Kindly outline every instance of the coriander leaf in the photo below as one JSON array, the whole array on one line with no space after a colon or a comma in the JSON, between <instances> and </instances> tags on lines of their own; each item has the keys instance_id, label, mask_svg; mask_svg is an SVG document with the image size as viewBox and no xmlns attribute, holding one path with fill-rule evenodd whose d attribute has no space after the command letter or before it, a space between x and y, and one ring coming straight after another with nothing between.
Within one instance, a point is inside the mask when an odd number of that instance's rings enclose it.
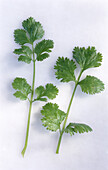
<instances>
[{"instance_id":1,"label":"coriander leaf","mask_svg":"<svg viewBox=\"0 0 108 170\"><path fill-rule=\"evenodd\" d=\"M58 93L58 89L56 88L57 87L52 84L48 84L44 87L46 87L44 94L46 96L50 99L52 99L56 98L56 96Z\"/></svg>"},{"instance_id":2,"label":"coriander leaf","mask_svg":"<svg viewBox=\"0 0 108 170\"><path fill-rule=\"evenodd\" d=\"M44 97L40 98L37 99L36 97L33 101L33 102L38 101L43 101L47 102L47 98L42 98Z\"/></svg>"},{"instance_id":3,"label":"coriander leaf","mask_svg":"<svg viewBox=\"0 0 108 170\"><path fill-rule=\"evenodd\" d=\"M31 44L36 40L38 40L42 38L44 34L44 31L42 25L38 22L37 22L31 17L29 18L28 19L23 21L22 25L24 29L28 32L30 39Z\"/></svg>"},{"instance_id":4,"label":"coriander leaf","mask_svg":"<svg viewBox=\"0 0 108 170\"><path fill-rule=\"evenodd\" d=\"M20 91L16 91L13 95L17 98L20 98L20 100L26 100L27 98L27 96Z\"/></svg>"},{"instance_id":5,"label":"coriander leaf","mask_svg":"<svg viewBox=\"0 0 108 170\"><path fill-rule=\"evenodd\" d=\"M47 84L45 87L45 88L42 86L37 87L35 90L35 94L37 95L37 99L34 100L48 101L47 100L46 96L47 97L50 99L54 99L58 93L58 89L56 88L57 87L52 84Z\"/></svg>"},{"instance_id":6,"label":"coriander leaf","mask_svg":"<svg viewBox=\"0 0 108 170\"><path fill-rule=\"evenodd\" d=\"M37 55L37 59L38 61L42 61L50 56L49 55L48 53L52 51L51 50L54 46L54 44L52 40L44 40L46 39L43 40L37 44L36 43L35 52Z\"/></svg>"},{"instance_id":7,"label":"coriander leaf","mask_svg":"<svg viewBox=\"0 0 108 170\"><path fill-rule=\"evenodd\" d=\"M19 90L21 92L16 92L18 93L14 94L17 98L19 94L20 97L18 98L23 98L25 95L27 97L30 92L31 94L32 89L31 91L31 86L27 83L26 79L22 78L17 78L19 77L15 78L12 84L12 85L15 90ZM23 93L23 97L21 96Z\"/></svg>"},{"instance_id":8,"label":"coriander leaf","mask_svg":"<svg viewBox=\"0 0 108 170\"><path fill-rule=\"evenodd\" d=\"M29 38L28 38L25 30L21 29L16 29L14 32L14 38L16 39L14 39L16 43L20 44L21 45L25 45L23 44L29 43Z\"/></svg>"},{"instance_id":9,"label":"coriander leaf","mask_svg":"<svg viewBox=\"0 0 108 170\"><path fill-rule=\"evenodd\" d=\"M29 56L33 55L32 54L32 49L31 51L30 47L23 45L22 44L21 48L17 49L14 50L14 53L19 55L22 54Z\"/></svg>"},{"instance_id":10,"label":"coriander leaf","mask_svg":"<svg viewBox=\"0 0 108 170\"><path fill-rule=\"evenodd\" d=\"M39 97L43 96L45 90L43 86L40 86L35 89L35 93L37 96L37 98L41 98Z\"/></svg>"},{"instance_id":11,"label":"coriander leaf","mask_svg":"<svg viewBox=\"0 0 108 170\"><path fill-rule=\"evenodd\" d=\"M43 118L41 119L43 123L43 126L47 127L47 129L53 131L58 131L56 130L60 129L60 125L66 116L66 113L65 113L59 109L58 110L58 105L56 104L51 103L47 103L44 107L43 105L43 110L41 110L41 112L43 116Z\"/></svg>"},{"instance_id":12,"label":"coriander leaf","mask_svg":"<svg viewBox=\"0 0 108 170\"><path fill-rule=\"evenodd\" d=\"M14 50L14 53L19 55L21 56L19 56L18 61L22 61L27 63L27 64L31 63L32 57L32 49L31 51L30 47L26 46L23 45L21 48L17 49ZM21 55L19 54L23 54L25 55Z\"/></svg>"},{"instance_id":13,"label":"coriander leaf","mask_svg":"<svg viewBox=\"0 0 108 170\"><path fill-rule=\"evenodd\" d=\"M88 94L88 93L91 94L99 93L104 90L104 85L102 81L97 78L93 76L85 76L87 77L78 83L81 87L82 91Z\"/></svg>"},{"instance_id":14,"label":"coriander leaf","mask_svg":"<svg viewBox=\"0 0 108 170\"><path fill-rule=\"evenodd\" d=\"M91 132L92 130L90 126L89 128L89 126L85 124L75 123L69 123L69 125L65 128L65 132L68 133L70 133L71 136L75 134L74 133L80 132L78 133Z\"/></svg>"},{"instance_id":15,"label":"coriander leaf","mask_svg":"<svg viewBox=\"0 0 108 170\"><path fill-rule=\"evenodd\" d=\"M30 64L32 59L30 58L32 57L26 56L21 55L20 57L19 55L18 61L20 61L24 62L28 64Z\"/></svg>"},{"instance_id":16,"label":"coriander leaf","mask_svg":"<svg viewBox=\"0 0 108 170\"><path fill-rule=\"evenodd\" d=\"M56 66L55 64L54 69L58 70L55 72L55 74L57 79L61 79L61 83L62 82L77 81L76 80L74 73L74 72L76 68L75 62L72 60L70 60L67 58L62 57L62 58L59 57L56 62Z\"/></svg>"},{"instance_id":17,"label":"coriander leaf","mask_svg":"<svg viewBox=\"0 0 108 170\"><path fill-rule=\"evenodd\" d=\"M95 47L88 47L86 50L85 47L79 48L80 47L75 47L73 51L73 57L80 66L83 71L89 68L95 67L99 67L101 65L102 59L102 55L101 53L97 53Z\"/></svg>"}]
</instances>

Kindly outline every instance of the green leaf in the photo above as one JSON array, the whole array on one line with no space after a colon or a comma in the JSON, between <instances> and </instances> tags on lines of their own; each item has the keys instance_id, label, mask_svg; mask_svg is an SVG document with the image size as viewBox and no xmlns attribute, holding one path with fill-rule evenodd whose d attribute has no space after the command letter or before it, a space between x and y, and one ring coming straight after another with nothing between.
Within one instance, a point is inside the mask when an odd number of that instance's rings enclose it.
<instances>
[{"instance_id":1,"label":"green leaf","mask_svg":"<svg viewBox=\"0 0 108 170\"><path fill-rule=\"evenodd\" d=\"M59 109L58 110L58 105L56 104L51 103L47 103L44 107L43 105L43 110L41 110L41 112L43 116L43 118L41 119L43 123L43 126L47 127L47 129L53 131L58 131L56 130L60 129L60 125L66 116L66 113L65 113Z\"/></svg>"},{"instance_id":2,"label":"green leaf","mask_svg":"<svg viewBox=\"0 0 108 170\"><path fill-rule=\"evenodd\" d=\"M56 88L57 87L52 84L47 84L45 87L45 88L42 86L37 87L35 91L36 96L37 94L37 99L35 100L47 101L47 100L46 96L47 97L50 99L54 99L58 93L58 89Z\"/></svg>"},{"instance_id":3,"label":"green leaf","mask_svg":"<svg viewBox=\"0 0 108 170\"><path fill-rule=\"evenodd\" d=\"M22 25L25 30L26 30L29 35L30 39L31 44L32 43L36 40L38 40L42 38L44 34L44 31L42 25L38 22L37 22L31 17L29 18L28 19L23 21Z\"/></svg>"},{"instance_id":4,"label":"green leaf","mask_svg":"<svg viewBox=\"0 0 108 170\"><path fill-rule=\"evenodd\" d=\"M52 51L51 50L54 46L54 44L52 40L44 40L46 39L43 40L37 44L36 43L35 52L37 55L37 59L38 61L42 61L50 56L49 55L48 53Z\"/></svg>"},{"instance_id":5,"label":"green leaf","mask_svg":"<svg viewBox=\"0 0 108 170\"><path fill-rule=\"evenodd\" d=\"M40 86L35 89L35 93L37 96L37 98L41 98L39 97L43 96L45 90L43 86Z\"/></svg>"},{"instance_id":6,"label":"green leaf","mask_svg":"<svg viewBox=\"0 0 108 170\"><path fill-rule=\"evenodd\" d=\"M16 43L20 44L21 45L25 45L23 44L29 43L29 38L28 38L25 30L21 29L16 29L14 32L14 38L16 39L14 39Z\"/></svg>"},{"instance_id":7,"label":"green leaf","mask_svg":"<svg viewBox=\"0 0 108 170\"><path fill-rule=\"evenodd\" d=\"M23 45L21 48L17 49L14 50L14 53L19 55L21 55L19 56L18 61L22 61L27 63L27 64L31 63L32 57L32 49L31 51L30 47L26 46ZM24 54L22 55L19 54Z\"/></svg>"},{"instance_id":8,"label":"green leaf","mask_svg":"<svg viewBox=\"0 0 108 170\"><path fill-rule=\"evenodd\" d=\"M25 100L26 100L29 93L31 93L32 89L31 91L31 86L27 83L26 79L22 78L17 78L19 77L15 78L12 84L12 85L15 90L19 90L15 93L14 94L17 98L19 96L20 99L24 98L22 99Z\"/></svg>"},{"instance_id":9,"label":"green leaf","mask_svg":"<svg viewBox=\"0 0 108 170\"><path fill-rule=\"evenodd\" d=\"M13 94L16 98L20 98L20 100L26 100L27 98L26 94L25 96L21 91L17 91Z\"/></svg>"},{"instance_id":10,"label":"green leaf","mask_svg":"<svg viewBox=\"0 0 108 170\"><path fill-rule=\"evenodd\" d=\"M82 91L88 94L92 94L99 93L104 90L104 85L102 81L97 78L93 76L85 76L87 77L78 83L81 87Z\"/></svg>"},{"instance_id":11,"label":"green leaf","mask_svg":"<svg viewBox=\"0 0 108 170\"><path fill-rule=\"evenodd\" d=\"M19 55L22 54L29 56L33 55L32 54L32 49L31 51L30 47L23 45L22 44L21 48L17 49L14 50L14 53Z\"/></svg>"},{"instance_id":12,"label":"green leaf","mask_svg":"<svg viewBox=\"0 0 108 170\"><path fill-rule=\"evenodd\" d=\"M20 61L24 62L28 64L30 64L32 59L28 56L25 56L21 55L20 57L19 55L18 61Z\"/></svg>"},{"instance_id":13,"label":"green leaf","mask_svg":"<svg viewBox=\"0 0 108 170\"><path fill-rule=\"evenodd\" d=\"M76 68L75 62L72 60L70 60L67 58L62 57L62 58L59 57L56 62L56 66L55 64L54 69L58 70L55 72L55 74L57 79L61 79L61 83L62 82L77 81L76 80L74 73L74 72Z\"/></svg>"},{"instance_id":14,"label":"green leaf","mask_svg":"<svg viewBox=\"0 0 108 170\"><path fill-rule=\"evenodd\" d=\"M56 88L57 87L52 84L47 84L46 87L44 94L46 96L50 99L52 99L56 98L56 96L58 93L58 89Z\"/></svg>"},{"instance_id":15,"label":"green leaf","mask_svg":"<svg viewBox=\"0 0 108 170\"><path fill-rule=\"evenodd\" d=\"M78 133L91 132L92 130L90 126L89 128L89 126L85 124L75 123L69 123L69 125L65 128L65 132L68 133L70 133L71 136L75 134L74 133L80 132Z\"/></svg>"},{"instance_id":16,"label":"green leaf","mask_svg":"<svg viewBox=\"0 0 108 170\"><path fill-rule=\"evenodd\" d=\"M33 102L38 101L43 101L47 102L47 98L38 98L40 99L35 98L33 101Z\"/></svg>"},{"instance_id":17,"label":"green leaf","mask_svg":"<svg viewBox=\"0 0 108 170\"><path fill-rule=\"evenodd\" d=\"M86 50L85 47L79 48L80 47L75 47L73 51L73 57L80 66L82 70L85 70L89 68L95 67L99 67L101 65L102 59L102 54L100 53L96 53L96 51L95 47L88 47Z\"/></svg>"}]
</instances>

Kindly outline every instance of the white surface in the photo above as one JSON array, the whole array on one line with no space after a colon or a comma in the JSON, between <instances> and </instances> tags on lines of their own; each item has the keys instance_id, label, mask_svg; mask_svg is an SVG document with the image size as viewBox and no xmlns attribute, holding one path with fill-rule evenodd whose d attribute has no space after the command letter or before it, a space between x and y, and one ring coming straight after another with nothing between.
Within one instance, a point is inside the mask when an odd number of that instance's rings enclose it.
<instances>
[{"instance_id":1,"label":"white surface","mask_svg":"<svg viewBox=\"0 0 108 170\"><path fill-rule=\"evenodd\" d=\"M0 0L0 39L1 43L0 58L0 170L98 170L108 170L108 1L102 0L22 0ZM27 120L28 112L28 106L27 102L21 102L12 95L14 91L11 86L12 80L17 76L21 76L27 78L28 82L31 83L32 65L28 65L23 63L18 62L12 51L19 46L14 43L13 33L14 29L21 28L21 22L30 16L34 17L36 20L41 22L46 33L44 38L48 39L53 39L55 43L55 47L49 58L43 62L37 64L36 73L36 86L43 85L49 82L51 82L56 85L60 90L58 97L53 102L59 103L60 109L67 110L68 104L72 91L71 83L61 83L55 78L54 73L53 66L55 63L58 56L62 56L71 58L72 54L71 52L75 46L95 46L97 50L103 54L103 62L101 67L89 70L84 73L94 75L101 79L105 84L105 91L100 94L92 96L81 93L80 87L78 88L75 97L71 110L72 114L69 118L69 121L81 122L89 124L93 128L93 132L88 134L78 135L71 137L68 135L64 135L61 146L59 155L56 155L55 152L58 140L58 134L52 133L46 130L41 124L41 117L40 110L43 103L38 103L33 105L28 148L24 160L20 153L24 144Z\"/></svg>"}]
</instances>

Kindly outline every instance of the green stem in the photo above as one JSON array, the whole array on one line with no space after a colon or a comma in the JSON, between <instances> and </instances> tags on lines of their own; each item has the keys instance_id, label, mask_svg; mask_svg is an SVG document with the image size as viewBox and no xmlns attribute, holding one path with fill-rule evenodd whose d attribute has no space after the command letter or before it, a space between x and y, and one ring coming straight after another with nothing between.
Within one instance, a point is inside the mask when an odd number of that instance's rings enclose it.
<instances>
[{"instance_id":1,"label":"green stem","mask_svg":"<svg viewBox=\"0 0 108 170\"><path fill-rule=\"evenodd\" d=\"M23 149L21 153L24 158L24 156L27 146L28 142L29 131L30 127L30 122L31 114L32 104L34 92L35 78L35 57L33 44L32 44L33 58L33 75L32 88L31 97L29 103L30 101L29 111L28 120L26 134L25 144Z\"/></svg>"},{"instance_id":2,"label":"green stem","mask_svg":"<svg viewBox=\"0 0 108 170\"><path fill-rule=\"evenodd\" d=\"M61 142L62 137L65 129L68 117L71 106L75 93L78 83L82 74L83 70L82 69L77 80L75 84L74 91L73 89L72 97L71 97L67 111L66 117L64 121L62 129L60 134L58 143L56 151L56 154L60 153L59 152L59 150Z\"/></svg>"}]
</instances>

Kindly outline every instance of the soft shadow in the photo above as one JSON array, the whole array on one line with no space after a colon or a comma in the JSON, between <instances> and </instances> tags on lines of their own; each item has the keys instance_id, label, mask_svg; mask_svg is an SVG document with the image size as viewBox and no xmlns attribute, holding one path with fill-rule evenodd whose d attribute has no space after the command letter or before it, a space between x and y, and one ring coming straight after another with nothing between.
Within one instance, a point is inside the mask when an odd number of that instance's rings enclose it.
<instances>
[{"instance_id":1,"label":"soft shadow","mask_svg":"<svg viewBox=\"0 0 108 170\"><path fill-rule=\"evenodd\" d=\"M50 71L48 73L50 78L52 82L55 82L53 83L57 85L61 84L60 80L57 79L55 74L56 70L54 68L55 62L53 62L49 65L49 69Z\"/></svg>"},{"instance_id":2,"label":"soft shadow","mask_svg":"<svg viewBox=\"0 0 108 170\"><path fill-rule=\"evenodd\" d=\"M14 103L18 102L18 99L17 101L14 95L13 95L15 91L14 90L12 87L12 81L14 80L10 80L7 85L7 87L6 87L8 92L6 97L8 101L9 99L10 102L14 102Z\"/></svg>"},{"instance_id":3,"label":"soft shadow","mask_svg":"<svg viewBox=\"0 0 108 170\"><path fill-rule=\"evenodd\" d=\"M76 90L75 97L78 98L86 98L87 96L88 95L83 92L82 91L80 86L78 86Z\"/></svg>"},{"instance_id":4,"label":"soft shadow","mask_svg":"<svg viewBox=\"0 0 108 170\"><path fill-rule=\"evenodd\" d=\"M46 127L42 126L42 120L41 122L42 116L41 114L42 104L41 107L39 102L41 101L38 102L38 100L34 105L34 111L36 107L36 110L33 115L33 119L32 124L31 124L33 128L37 131L39 132L37 133L48 134L48 131L44 128Z\"/></svg>"},{"instance_id":5,"label":"soft shadow","mask_svg":"<svg viewBox=\"0 0 108 170\"><path fill-rule=\"evenodd\" d=\"M4 69L7 69L8 68L7 72L3 73L6 74L3 76L7 77L8 75L12 75L14 72L15 71L18 69L18 70L23 66L18 64L18 60L17 56L16 56L12 53L8 53L4 58L4 59L7 58L6 61ZM13 94L15 91L12 87L12 83L14 78L10 78L13 76L9 76L8 81L5 87L7 92L8 93L4 93L8 96L6 96L7 100L11 101L12 102L17 102L17 99L16 101L13 95Z\"/></svg>"}]
</instances>

